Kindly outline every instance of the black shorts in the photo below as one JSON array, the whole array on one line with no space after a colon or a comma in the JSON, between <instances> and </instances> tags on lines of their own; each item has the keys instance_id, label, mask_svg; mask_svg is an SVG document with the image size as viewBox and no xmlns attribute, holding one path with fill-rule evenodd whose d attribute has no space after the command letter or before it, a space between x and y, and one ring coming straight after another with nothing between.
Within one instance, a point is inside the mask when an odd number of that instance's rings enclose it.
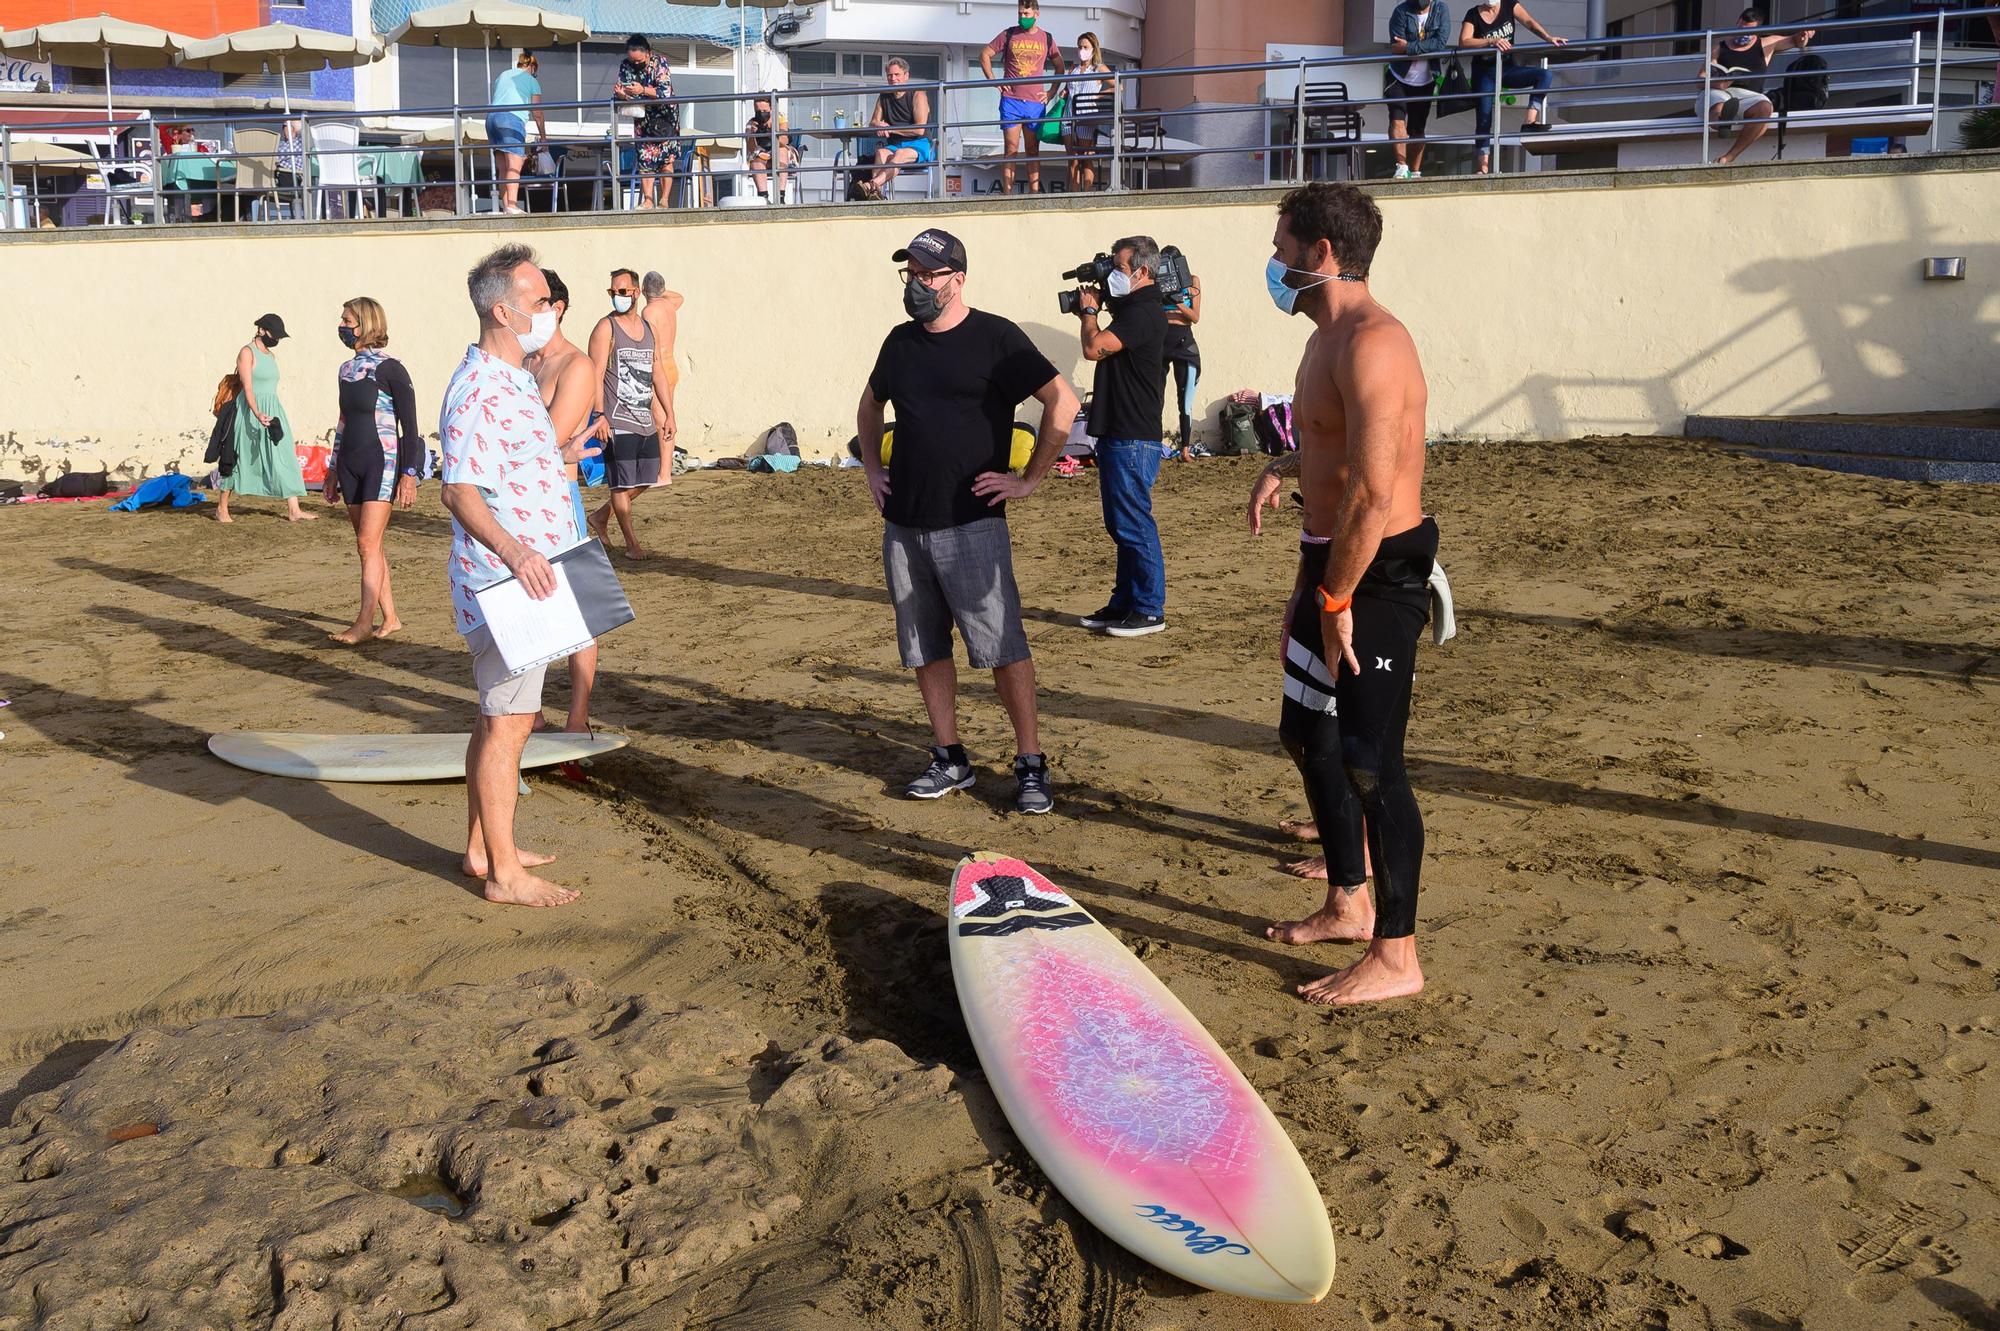
<instances>
[{"instance_id":1,"label":"black shorts","mask_svg":"<svg viewBox=\"0 0 2000 1331\"><path fill-rule=\"evenodd\" d=\"M642 488L658 484L662 466L661 441L658 433L640 434L613 434L606 462L606 478L608 486L613 490Z\"/></svg>"},{"instance_id":2,"label":"black shorts","mask_svg":"<svg viewBox=\"0 0 2000 1331\"><path fill-rule=\"evenodd\" d=\"M1388 98L1409 98L1414 99L1393 101L1389 106L1389 118L1391 122L1407 121L1408 133L1411 137L1424 137L1434 100L1429 86L1417 87L1403 83L1385 68L1383 76L1383 97Z\"/></svg>"},{"instance_id":3,"label":"black shorts","mask_svg":"<svg viewBox=\"0 0 2000 1331\"><path fill-rule=\"evenodd\" d=\"M393 442L385 445L375 440L361 438L339 447L334 467L340 494L344 502L351 505L369 502L388 502L393 498L398 454Z\"/></svg>"},{"instance_id":4,"label":"black shorts","mask_svg":"<svg viewBox=\"0 0 2000 1331\"><path fill-rule=\"evenodd\" d=\"M1315 590L1323 578L1332 546L1310 540L1301 547L1300 593L1290 608L1286 630L1284 697L1291 706L1338 719L1343 726L1380 727L1399 699L1406 701L1414 671L1414 653L1429 616L1429 578L1438 544L1437 524L1428 517L1413 528L1385 539L1353 594L1352 649L1360 668L1357 674L1338 657L1328 658Z\"/></svg>"}]
</instances>

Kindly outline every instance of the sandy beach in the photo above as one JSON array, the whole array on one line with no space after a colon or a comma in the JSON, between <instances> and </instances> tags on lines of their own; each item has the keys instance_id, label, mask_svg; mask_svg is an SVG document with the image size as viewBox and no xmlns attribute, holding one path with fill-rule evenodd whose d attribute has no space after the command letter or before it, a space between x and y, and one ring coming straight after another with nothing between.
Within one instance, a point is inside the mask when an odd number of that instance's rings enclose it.
<instances>
[{"instance_id":1,"label":"sandy beach","mask_svg":"<svg viewBox=\"0 0 2000 1331\"><path fill-rule=\"evenodd\" d=\"M582 900L552 912L487 906L457 873L465 804L460 785L321 786L230 769L202 747L215 730L457 731L469 722L470 670L445 608L446 521L433 484L387 538L404 633L351 649L327 640L353 616L357 570L344 520L287 526L278 503L250 501L230 528L197 511L113 514L101 503L0 509L16 568L0 723L0 1161L0 1329L109 1326L143 1308L147 1327L432 1327L1238 1329L1374 1326L1431 1330L1865 1331L2000 1326L2000 642L2000 490L1896 483L1766 464L1670 440L1434 446L1425 489L1459 605L1460 637L1420 655L1409 753L1429 839L1417 934L1430 987L1413 1001L1329 1013L1293 996L1355 948L1285 949L1262 934L1318 897L1278 868L1304 850L1273 833L1304 801L1276 737L1278 620L1296 558L1294 509L1252 538L1241 515L1255 462L1169 464L1156 498L1168 555L1170 632L1121 643L1070 626L1105 599L1112 567L1093 476L1054 480L1010 515L1059 809L1043 820L1011 814L1010 735L987 681L966 676L964 726L980 785L934 805L898 798L928 742L916 689L895 660L875 515L858 471L694 475L639 505L656 558L620 567L640 619L605 641L596 717L632 740L585 775L533 774L518 826ZM1292 1133L1332 1213L1341 1269L1320 1309L1258 1305L1180 1285L1101 1239L1044 1181L993 1105L955 1004L941 916L952 865L979 848L1028 858L1114 929L1214 1033Z\"/></svg>"}]
</instances>

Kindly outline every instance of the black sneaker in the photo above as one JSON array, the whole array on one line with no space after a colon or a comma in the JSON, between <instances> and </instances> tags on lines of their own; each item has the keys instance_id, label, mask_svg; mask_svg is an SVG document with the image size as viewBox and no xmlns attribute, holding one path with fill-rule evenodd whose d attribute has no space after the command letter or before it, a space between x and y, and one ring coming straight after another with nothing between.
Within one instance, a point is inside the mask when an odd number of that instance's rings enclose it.
<instances>
[{"instance_id":1,"label":"black sneaker","mask_svg":"<svg viewBox=\"0 0 2000 1331\"><path fill-rule=\"evenodd\" d=\"M1162 631L1168 626L1163 616L1150 616L1134 611L1128 613L1121 619L1106 626L1104 631L1112 636L1126 638L1145 636Z\"/></svg>"},{"instance_id":2,"label":"black sneaker","mask_svg":"<svg viewBox=\"0 0 2000 1331\"><path fill-rule=\"evenodd\" d=\"M1016 808L1019 813L1026 815L1048 814L1054 807L1047 764L1044 755L1017 755L1014 768L1017 782Z\"/></svg>"},{"instance_id":3,"label":"black sneaker","mask_svg":"<svg viewBox=\"0 0 2000 1331\"><path fill-rule=\"evenodd\" d=\"M940 798L955 791L968 788L975 784L975 775L969 763L953 762L946 749L934 746L931 750L931 761L926 770L906 786L906 795L911 798L929 800Z\"/></svg>"},{"instance_id":4,"label":"black sneaker","mask_svg":"<svg viewBox=\"0 0 2000 1331\"><path fill-rule=\"evenodd\" d=\"M1082 627L1094 630L1102 630L1122 620L1127 613L1109 603L1101 609L1081 617L1079 621Z\"/></svg>"}]
</instances>

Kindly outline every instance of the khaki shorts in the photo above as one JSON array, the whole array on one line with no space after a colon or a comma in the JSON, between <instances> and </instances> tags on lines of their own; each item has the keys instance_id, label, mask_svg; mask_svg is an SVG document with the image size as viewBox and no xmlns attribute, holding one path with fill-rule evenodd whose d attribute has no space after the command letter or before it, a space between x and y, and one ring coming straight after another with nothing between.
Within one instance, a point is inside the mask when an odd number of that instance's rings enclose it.
<instances>
[{"instance_id":1,"label":"khaki shorts","mask_svg":"<svg viewBox=\"0 0 2000 1331\"><path fill-rule=\"evenodd\" d=\"M482 714L488 716L536 714L542 710L542 692L547 666L543 664L517 675L511 675L488 629L482 624L466 635L465 640L473 659L473 675Z\"/></svg>"}]
</instances>

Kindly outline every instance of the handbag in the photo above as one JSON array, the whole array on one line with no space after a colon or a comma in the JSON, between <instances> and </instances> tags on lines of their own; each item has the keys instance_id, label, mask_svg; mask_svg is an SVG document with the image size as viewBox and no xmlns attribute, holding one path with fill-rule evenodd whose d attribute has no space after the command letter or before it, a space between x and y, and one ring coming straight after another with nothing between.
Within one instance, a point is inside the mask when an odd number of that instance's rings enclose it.
<instances>
[{"instance_id":1,"label":"handbag","mask_svg":"<svg viewBox=\"0 0 2000 1331\"><path fill-rule=\"evenodd\" d=\"M1037 124L1037 138L1045 143L1057 143L1061 141L1064 125L1070 115L1070 91L1066 88L1051 101L1045 105L1044 114L1048 117Z\"/></svg>"},{"instance_id":2,"label":"handbag","mask_svg":"<svg viewBox=\"0 0 2000 1331\"><path fill-rule=\"evenodd\" d=\"M1461 61L1454 57L1444 65L1438 83L1435 113L1440 116L1462 114L1476 109L1478 100L1472 93L1470 80Z\"/></svg>"}]
</instances>

